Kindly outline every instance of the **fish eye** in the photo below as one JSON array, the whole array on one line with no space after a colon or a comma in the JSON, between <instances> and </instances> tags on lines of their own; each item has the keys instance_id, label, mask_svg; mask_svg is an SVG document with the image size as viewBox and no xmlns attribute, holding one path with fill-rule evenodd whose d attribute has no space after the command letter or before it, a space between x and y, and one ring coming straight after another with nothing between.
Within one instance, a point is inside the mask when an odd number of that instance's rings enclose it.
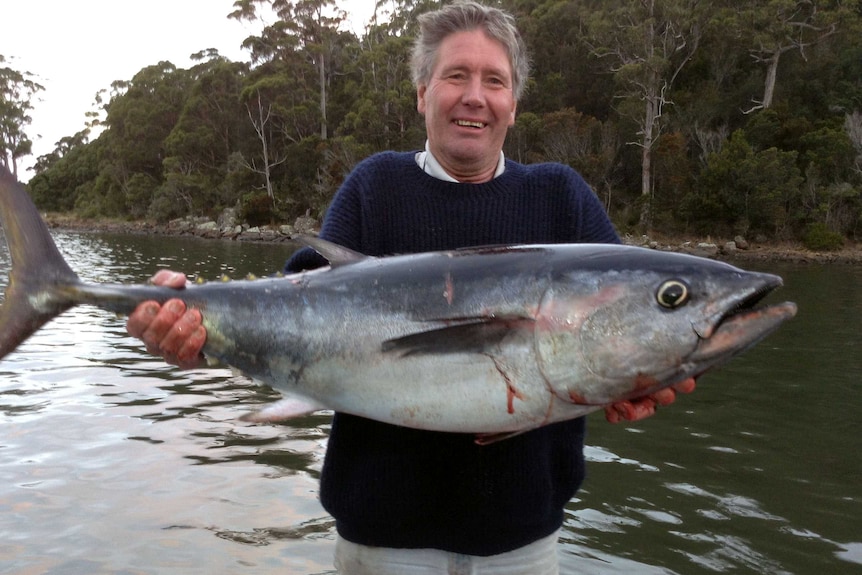
<instances>
[{"instance_id":1,"label":"fish eye","mask_svg":"<svg viewBox=\"0 0 862 575\"><path fill-rule=\"evenodd\" d=\"M681 280L674 279L663 282L659 287L656 293L656 300L663 308L673 309L677 308L687 303L690 297L690 289L687 283Z\"/></svg>"}]
</instances>

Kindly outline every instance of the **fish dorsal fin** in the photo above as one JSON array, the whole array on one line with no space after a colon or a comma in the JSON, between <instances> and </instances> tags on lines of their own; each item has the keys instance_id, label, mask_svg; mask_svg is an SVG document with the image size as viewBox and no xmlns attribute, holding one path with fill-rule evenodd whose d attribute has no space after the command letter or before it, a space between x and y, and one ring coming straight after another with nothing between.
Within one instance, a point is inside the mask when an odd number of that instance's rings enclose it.
<instances>
[{"instance_id":1,"label":"fish dorsal fin","mask_svg":"<svg viewBox=\"0 0 862 575\"><path fill-rule=\"evenodd\" d=\"M291 238L295 241L311 248L329 261L330 266L334 268L339 266L357 262L366 259L368 256L355 251L340 245L315 236L305 235L300 234Z\"/></svg>"}]
</instances>

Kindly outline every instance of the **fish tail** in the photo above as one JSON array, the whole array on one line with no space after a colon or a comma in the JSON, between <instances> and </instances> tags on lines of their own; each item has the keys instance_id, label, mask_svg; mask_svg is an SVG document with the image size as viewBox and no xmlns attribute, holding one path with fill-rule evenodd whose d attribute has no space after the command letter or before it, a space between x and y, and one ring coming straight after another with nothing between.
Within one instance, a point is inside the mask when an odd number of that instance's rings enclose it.
<instances>
[{"instance_id":1,"label":"fish tail","mask_svg":"<svg viewBox=\"0 0 862 575\"><path fill-rule=\"evenodd\" d=\"M57 248L45 223L24 187L4 168L0 166L0 219L12 264L3 303L0 307L0 358L4 357L47 322L75 304L72 298L63 295L63 288L80 283L77 276L71 269Z\"/></svg>"}]
</instances>

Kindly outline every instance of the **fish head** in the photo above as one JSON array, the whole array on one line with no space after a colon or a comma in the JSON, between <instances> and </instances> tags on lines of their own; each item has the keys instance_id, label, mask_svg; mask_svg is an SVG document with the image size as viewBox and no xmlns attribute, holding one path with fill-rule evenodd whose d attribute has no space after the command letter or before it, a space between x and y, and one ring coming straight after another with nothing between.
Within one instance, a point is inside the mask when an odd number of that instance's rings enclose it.
<instances>
[{"instance_id":1,"label":"fish head","mask_svg":"<svg viewBox=\"0 0 862 575\"><path fill-rule=\"evenodd\" d=\"M781 277L770 274L745 271L725 263L679 254L658 253L642 250L642 263L628 258L615 258L616 269L574 269L559 275L545 295L539 311L535 340L537 356L545 380L555 394L564 400L581 405L603 405L644 396L690 377L695 377L747 350L796 314L796 305L790 302L763 307L756 306L768 294L782 285Z\"/></svg>"}]
</instances>

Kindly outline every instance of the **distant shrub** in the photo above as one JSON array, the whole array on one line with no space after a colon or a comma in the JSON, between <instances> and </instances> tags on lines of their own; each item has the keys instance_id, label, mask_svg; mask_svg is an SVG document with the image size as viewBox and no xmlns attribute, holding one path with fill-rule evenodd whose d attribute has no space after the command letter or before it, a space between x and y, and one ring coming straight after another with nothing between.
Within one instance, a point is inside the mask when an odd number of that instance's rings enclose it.
<instances>
[{"instance_id":1,"label":"distant shrub","mask_svg":"<svg viewBox=\"0 0 862 575\"><path fill-rule=\"evenodd\" d=\"M841 248L844 242L844 238L840 233L830 230L826 224L819 222L809 225L803 237L803 245L808 249L815 251L833 251Z\"/></svg>"},{"instance_id":2,"label":"distant shrub","mask_svg":"<svg viewBox=\"0 0 862 575\"><path fill-rule=\"evenodd\" d=\"M251 226L257 226L266 225L272 223L276 218L272 200L266 192L252 192L246 194L242 197L240 209L240 218Z\"/></svg>"}]
</instances>

